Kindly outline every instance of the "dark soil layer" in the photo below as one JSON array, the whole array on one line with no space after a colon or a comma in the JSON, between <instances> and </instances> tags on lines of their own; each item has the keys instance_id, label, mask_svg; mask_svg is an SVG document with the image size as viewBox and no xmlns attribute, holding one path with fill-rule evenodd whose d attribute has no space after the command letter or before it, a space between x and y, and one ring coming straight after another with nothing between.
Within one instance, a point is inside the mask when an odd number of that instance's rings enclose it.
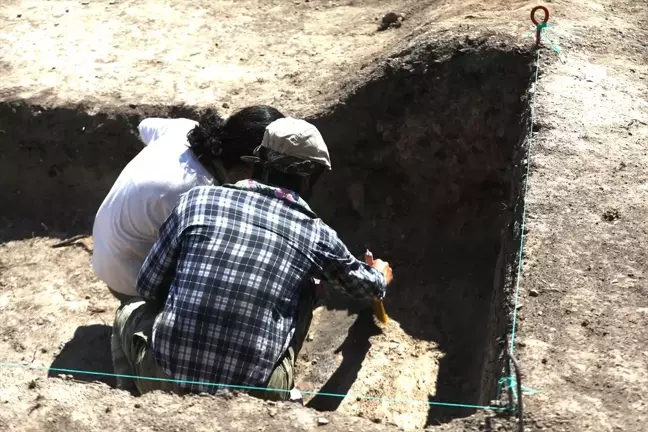
<instances>
[{"instance_id":1,"label":"dark soil layer","mask_svg":"<svg viewBox=\"0 0 648 432\"><path fill-rule=\"evenodd\" d=\"M331 224L354 251L362 252L366 246L393 265L396 279L387 296L386 311L414 339L435 341L445 354L440 363L436 389L430 389L430 400L486 405L493 396L503 366L501 355L509 321L508 296L510 270L517 254L517 224L523 153L528 124L526 95L531 76L530 53L479 48L459 50L444 58L423 47L419 53L407 53L407 64L395 56L371 76L370 80L354 89L346 100L314 119L331 149L334 171L321 181L313 206L323 219ZM141 148L135 129L139 120L149 115L182 116L199 120L201 113L186 107L120 107L109 113L88 114L85 107L49 109L18 102L0 104L0 217L0 242L37 236L66 237L91 232L94 213L122 168ZM370 345L357 339L368 339L377 329L365 324L367 316L344 300L331 297L306 349L320 353L318 365L300 368L306 375L303 379L329 392L346 393ZM431 407L428 422L432 424L470 414L472 410ZM349 332L355 338L344 350L345 361L342 365L334 352ZM330 403L318 406L314 399L316 409L336 409Z\"/></svg>"},{"instance_id":2,"label":"dark soil layer","mask_svg":"<svg viewBox=\"0 0 648 432\"><path fill-rule=\"evenodd\" d=\"M136 128L141 119L150 116L188 117L198 120L200 115L194 110L182 107L123 107L107 113L89 114L84 106L65 108L46 108L18 102L0 104L0 203L2 210L0 216L4 219L0 233L0 240L27 238L35 235L64 237L91 232L95 212L122 169L137 153L143 146L138 137Z\"/></svg>"}]
</instances>

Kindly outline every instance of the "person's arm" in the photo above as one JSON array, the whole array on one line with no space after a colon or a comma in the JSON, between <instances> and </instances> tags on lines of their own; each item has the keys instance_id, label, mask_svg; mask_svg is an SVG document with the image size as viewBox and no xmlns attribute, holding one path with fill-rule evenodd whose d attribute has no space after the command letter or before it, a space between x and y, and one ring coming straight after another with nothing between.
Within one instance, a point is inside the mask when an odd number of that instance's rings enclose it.
<instances>
[{"instance_id":1,"label":"person's arm","mask_svg":"<svg viewBox=\"0 0 648 432\"><path fill-rule=\"evenodd\" d=\"M138 293L146 300L155 300L159 305L165 302L171 280L175 272L175 269L181 245L181 237L182 233L180 229L181 216L176 207L160 228L159 234L157 239L143 264L138 276L136 288Z\"/></svg>"},{"instance_id":2,"label":"person's arm","mask_svg":"<svg viewBox=\"0 0 648 432\"><path fill-rule=\"evenodd\" d=\"M334 231L325 229L326 234L319 244L319 252L322 272L324 280L334 288L341 291L353 298L359 300L375 298L383 299L386 291L387 282L383 273L353 256Z\"/></svg>"}]
</instances>

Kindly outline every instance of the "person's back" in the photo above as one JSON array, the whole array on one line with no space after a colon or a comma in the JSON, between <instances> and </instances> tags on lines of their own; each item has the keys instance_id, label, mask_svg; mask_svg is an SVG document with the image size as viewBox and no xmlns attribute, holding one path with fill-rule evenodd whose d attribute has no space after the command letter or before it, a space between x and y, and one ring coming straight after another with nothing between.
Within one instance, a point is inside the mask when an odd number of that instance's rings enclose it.
<instances>
[{"instance_id":1,"label":"person's back","mask_svg":"<svg viewBox=\"0 0 648 432\"><path fill-rule=\"evenodd\" d=\"M180 195L195 186L213 184L214 179L198 160L189 147L186 136L198 124L194 121L186 119L160 119L150 118L140 124L140 134L146 146L123 170L97 212L93 228L94 246L92 261L94 273L111 288L119 293L131 296L136 295L135 282L140 268L157 237L159 228L176 204Z\"/></svg>"},{"instance_id":2,"label":"person's back","mask_svg":"<svg viewBox=\"0 0 648 432\"><path fill-rule=\"evenodd\" d=\"M187 119L148 118L142 121L138 128L145 147L123 170L97 212L93 228L93 235L95 244L92 262L93 269L98 278L107 284L112 293L122 301L137 296L136 283L138 273L158 234L159 228L168 216L182 194L197 186L224 183L245 165L240 160L241 155L248 154L260 143L266 126L283 115L274 108L266 106L254 106L242 109L224 121L214 113L207 116L200 123Z\"/></svg>"},{"instance_id":3,"label":"person's back","mask_svg":"<svg viewBox=\"0 0 648 432\"><path fill-rule=\"evenodd\" d=\"M346 249L333 231L314 215L305 202L289 191L265 186L252 181L245 181L229 187L197 187L182 197L178 206L165 224L161 237L171 232L182 233L182 245L174 245L180 252L179 263L167 294L160 277L168 269L159 265L145 267L152 272L143 271L138 289L144 298L165 298L162 311L156 319L153 335L153 350L160 365L173 379L254 386L263 384L269 377L293 335L300 293L310 289L310 277L323 278L358 298L382 296L379 272L373 273L358 265L356 271L366 273L364 280L344 276L349 273ZM195 391L211 391L209 386L191 385L188 389Z\"/></svg>"}]
</instances>

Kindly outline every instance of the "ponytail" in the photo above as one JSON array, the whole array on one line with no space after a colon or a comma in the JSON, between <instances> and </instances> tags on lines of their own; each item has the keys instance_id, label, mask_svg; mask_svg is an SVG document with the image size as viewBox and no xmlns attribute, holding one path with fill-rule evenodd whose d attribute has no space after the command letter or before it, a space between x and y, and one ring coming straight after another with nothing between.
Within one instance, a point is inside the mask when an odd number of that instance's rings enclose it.
<instances>
[{"instance_id":1,"label":"ponytail","mask_svg":"<svg viewBox=\"0 0 648 432\"><path fill-rule=\"evenodd\" d=\"M211 113L203 118L197 126L188 133L187 138L191 148L199 160L203 163L210 162L215 158L221 157L223 152L223 146L221 138L225 125L225 121L215 113Z\"/></svg>"},{"instance_id":2,"label":"ponytail","mask_svg":"<svg viewBox=\"0 0 648 432\"><path fill-rule=\"evenodd\" d=\"M242 165L241 156L251 155L254 149L261 144L267 126L274 121L285 116L272 106L258 105L244 108L236 112L225 121L214 110L208 110L195 128L188 133L187 139L192 150L203 166L223 185L226 181L226 171L238 165Z\"/></svg>"}]
</instances>

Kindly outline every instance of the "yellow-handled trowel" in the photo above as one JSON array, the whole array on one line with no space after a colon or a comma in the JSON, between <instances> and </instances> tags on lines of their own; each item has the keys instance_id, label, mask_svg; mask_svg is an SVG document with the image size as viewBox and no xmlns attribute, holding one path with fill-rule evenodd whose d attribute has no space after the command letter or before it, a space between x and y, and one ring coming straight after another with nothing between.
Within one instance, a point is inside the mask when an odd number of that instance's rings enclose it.
<instances>
[{"instance_id":1,"label":"yellow-handled trowel","mask_svg":"<svg viewBox=\"0 0 648 432\"><path fill-rule=\"evenodd\" d=\"M386 313L382 299L375 298L371 299L373 312L375 316L381 323L386 324L389 320L389 319ZM368 249L365 253L365 262L369 265L373 265L374 260L373 259L373 255Z\"/></svg>"}]
</instances>

